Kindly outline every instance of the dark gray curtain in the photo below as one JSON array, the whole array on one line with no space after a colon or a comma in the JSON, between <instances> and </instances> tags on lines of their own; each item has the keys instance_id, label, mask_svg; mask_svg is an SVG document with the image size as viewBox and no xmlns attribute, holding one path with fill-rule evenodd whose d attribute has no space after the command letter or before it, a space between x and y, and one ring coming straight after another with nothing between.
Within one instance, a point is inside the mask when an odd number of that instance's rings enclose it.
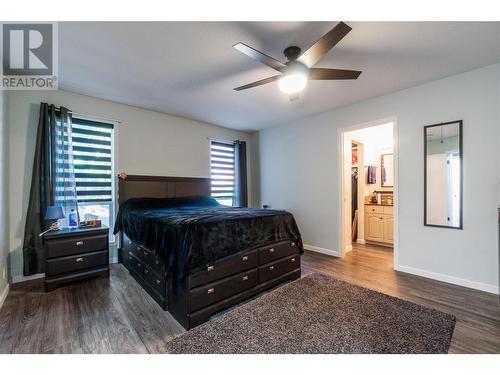
<instances>
[{"instance_id":1,"label":"dark gray curtain","mask_svg":"<svg viewBox=\"0 0 500 375\"><path fill-rule=\"evenodd\" d=\"M234 141L235 159L235 187L233 205L240 207L248 207L247 175L247 167L246 146L246 142L242 141Z\"/></svg>"},{"instance_id":2,"label":"dark gray curtain","mask_svg":"<svg viewBox=\"0 0 500 375\"><path fill-rule=\"evenodd\" d=\"M68 134L71 128L71 116L66 108L61 107L58 111L54 105L41 103L37 133L29 202L26 219L23 246L23 257L24 263L23 272L25 276L44 272L44 261L43 238L38 235L49 226L43 219L48 206L58 204L64 207L65 202L60 202L57 188L59 175L64 175L66 166L63 153L72 154L71 139ZM76 197L76 189L69 194ZM74 178L73 174L73 188L75 189ZM62 191L64 196L64 187ZM74 204L74 200L70 201Z\"/></svg>"}]
</instances>

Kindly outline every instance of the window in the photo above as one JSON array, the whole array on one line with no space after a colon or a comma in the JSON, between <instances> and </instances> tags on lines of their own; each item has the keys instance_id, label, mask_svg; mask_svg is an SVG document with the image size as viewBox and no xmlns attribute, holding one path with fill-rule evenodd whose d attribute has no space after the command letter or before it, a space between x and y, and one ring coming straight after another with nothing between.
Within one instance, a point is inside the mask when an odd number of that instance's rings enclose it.
<instances>
[{"instance_id":1,"label":"window","mask_svg":"<svg viewBox=\"0 0 500 375\"><path fill-rule=\"evenodd\" d=\"M211 141L211 194L220 204L231 206L233 205L234 185L234 145L230 143Z\"/></svg>"},{"instance_id":2,"label":"window","mask_svg":"<svg viewBox=\"0 0 500 375\"><path fill-rule=\"evenodd\" d=\"M113 124L78 118L74 117L72 121L72 133L73 159L79 214L81 220L96 218L101 220L102 224L112 228L114 224L114 189L113 182L114 168L113 141L114 131ZM114 242L114 236L110 230L110 241Z\"/></svg>"}]
</instances>

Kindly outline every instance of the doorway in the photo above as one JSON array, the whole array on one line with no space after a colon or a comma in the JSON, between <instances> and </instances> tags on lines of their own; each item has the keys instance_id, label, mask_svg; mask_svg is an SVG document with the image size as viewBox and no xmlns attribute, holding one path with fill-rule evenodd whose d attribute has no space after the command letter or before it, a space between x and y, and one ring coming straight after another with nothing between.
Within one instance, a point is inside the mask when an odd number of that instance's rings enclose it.
<instances>
[{"instance_id":1,"label":"doorway","mask_svg":"<svg viewBox=\"0 0 500 375\"><path fill-rule=\"evenodd\" d=\"M340 256L344 256L354 249L384 249L394 254L394 266L397 266L397 204L398 200L397 175L397 125L395 117L360 125L340 130L341 161L340 172L340 202L341 212L339 244Z\"/></svg>"}]
</instances>

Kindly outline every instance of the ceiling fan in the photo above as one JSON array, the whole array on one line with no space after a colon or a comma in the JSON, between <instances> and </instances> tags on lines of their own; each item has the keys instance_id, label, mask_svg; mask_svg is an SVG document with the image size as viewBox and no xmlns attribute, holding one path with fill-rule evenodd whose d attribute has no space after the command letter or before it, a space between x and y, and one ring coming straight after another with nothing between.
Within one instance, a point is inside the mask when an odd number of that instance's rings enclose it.
<instances>
[{"instance_id":1,"label":"ceiling fan","mask_svg":"<svg viewBox=\"0 0 500 375\"><path fill-rule=\"evenodd\" d=\"M278 81L280 90L289 95L290 101L298 100L300 91L305 88L308 80L340 80L357 79L362 71L337 69L317 68L312 68L320 59L353 29L342 21L311 46L309 49L302 53L301 47L293 46L287 47L283 53L288 61L284 63L269 56L241 42L234 45L233 47L248 56L278 71L279 74L248 84L233 89L237 91L244 90L276 81Z\"/></svg>"}]
</instances>

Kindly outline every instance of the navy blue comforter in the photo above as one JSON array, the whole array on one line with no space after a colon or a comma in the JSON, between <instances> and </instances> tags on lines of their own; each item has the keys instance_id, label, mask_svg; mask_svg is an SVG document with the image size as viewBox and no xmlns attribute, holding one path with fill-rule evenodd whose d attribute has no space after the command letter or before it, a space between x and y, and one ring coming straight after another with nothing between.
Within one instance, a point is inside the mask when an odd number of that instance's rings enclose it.
<instances>
[{"instance_id":1,"label":"navy blue comforter","mask_svg":"<svg viewBox=\"0 0 500 375\"><path fill-rule=\"evenodd\" d=\"M211 197L188 197L167 199L151 198L132 198L121 204L113 233L123 232L134 242L158 254L165 260L165 271L173 275L175 284L191 272L200 269L210 263L256 247L285 240L294 241L302 253L303 251L301 236L292 214L286 211L265 209L243 208L230 207L221 205Z\"/></svg>"}]
</instances>

